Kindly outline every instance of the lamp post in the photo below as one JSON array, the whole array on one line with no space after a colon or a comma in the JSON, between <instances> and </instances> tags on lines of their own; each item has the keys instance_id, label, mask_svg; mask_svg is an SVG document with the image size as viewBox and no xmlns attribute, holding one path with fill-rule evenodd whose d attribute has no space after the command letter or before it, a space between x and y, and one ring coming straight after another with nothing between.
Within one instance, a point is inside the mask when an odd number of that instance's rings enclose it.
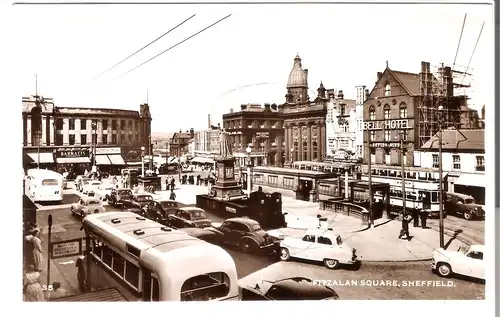
<instances>
[{"instance_id":1,"label":"lamp post","mask_svg":"<svg viewBox=\"0 0 500 317\"><path fill-rule=\"evenodd\" d=\"M247 158L248 156L247 173L247 190L249 195L250 195L252 188L252 165L251 156L252 149L250 145L246 148Z\"/></svg>"},{"instance_id":2,"label":"lamp post","mask_svg":"<svg viewBox=\"0 0 500 317\"><path fill-rule=\"evenodd\" d=\"M402 173L402 189L403 198L402 200L403 206L402 214L404 218L406 215L406 200L405 181L405 171L404 152L404 133L402 130L400 133L400 154Z\"/></svg>"},{"instance_id":3,"label":"lamp post","mask_svg":"<svg viewBox=\"0 0 500 317\"><path fill-rule=\"evenodd\" d=\"M373 200L372 183L372 179L371 158L371 135L369 135L368 140L368 181L369 201L369 212L370 224L370 228L374 228L374 223L373 204Z\"/></svg>"},{"instance_id":4,"label":"lamp post","mask_svg":"<svg viewBox=\"0 0 500 317\"><path fill-rule=\"evenodd\" d=\"M443 209L443 184L442 180L443 176L442 159L442 125L443 121L442 114L443 106L439 105L438 109L438 113L439 135L439 172L439 226L440 244L440 248L444 248L444 230Z\"/></svg>"},{"instance_id":5,"label":"lamp post","mask_svg":"<svg viewBox=\"0 0 500 317\"><path fill-rule=\"evenodd\" d=\"M93 121L91 122L92 134L92 171L96 173L97 172L96 161L96 142L97 144L96 135L97 123Z\"/></svg>"},{"instance_id":6,"label":"lamp post","mask_svg":"<svg viewBox=\"0 0 500 317\"><path fill-rule=\"evenodd\" d=\"M144 164L145 148L143 145L141 148L141 160L142 166L141 164L142 170L141 168L142 177L146 176L145 175L144 170Z\"/></svg>"}]
</instances>

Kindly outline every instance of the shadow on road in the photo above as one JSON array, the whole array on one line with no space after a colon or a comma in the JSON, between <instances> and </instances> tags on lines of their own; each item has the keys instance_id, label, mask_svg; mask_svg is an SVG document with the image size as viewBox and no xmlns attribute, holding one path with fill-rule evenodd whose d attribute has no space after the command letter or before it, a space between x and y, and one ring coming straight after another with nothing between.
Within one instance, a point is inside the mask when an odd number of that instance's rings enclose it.
<instances>
[{"instance_id":1,"label":"shadow on road","mask_svg":"<svg viewBox=\"0 0 500 317\"><path fill-rule=\"evenodd\" d=\"M447 250L447 249L456 238L457 240L458 235L464 231L460 229L458 229L456 230L455 231L453 235L449 240L444 246L444 249Z\"/></svg>"}]
</instances>

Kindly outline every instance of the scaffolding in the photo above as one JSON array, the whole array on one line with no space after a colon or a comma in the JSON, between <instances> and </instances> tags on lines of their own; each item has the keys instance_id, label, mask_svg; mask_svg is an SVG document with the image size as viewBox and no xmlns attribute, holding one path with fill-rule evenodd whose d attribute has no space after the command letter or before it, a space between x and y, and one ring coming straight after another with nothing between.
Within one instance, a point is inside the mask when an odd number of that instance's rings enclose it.
<instances>
[{"instance_id":1,"label":"scaffolding","mask_svg":"<svg viewBox=\"0 0 500 317\"><path fill-rule=\"evenodd\" d=\"M432 66L427 62L422 62L420 74L420 100L418 110L418 135L416 148L420 148L424 144L434 135L439 131L440 122L442 128L461 128L465 124L467 126L468 117L470 110L467 103L469 90L472 82L472 70L468 70L464 67L455 65L453 69L449 66L442 64L438 66ZM444 107L438 112L439 106Z\"/></svg>"}]
</instances>

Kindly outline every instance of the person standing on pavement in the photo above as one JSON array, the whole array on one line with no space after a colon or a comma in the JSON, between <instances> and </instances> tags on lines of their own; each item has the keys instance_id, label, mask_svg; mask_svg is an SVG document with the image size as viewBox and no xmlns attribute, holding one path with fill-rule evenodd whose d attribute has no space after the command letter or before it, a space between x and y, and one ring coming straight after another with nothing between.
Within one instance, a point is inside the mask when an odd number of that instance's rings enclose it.
<instances>
[{"instance_id":1,"label":"person standing on pavement","mask_svg":"<svg viewBox=\"0 0 500 317\"><path fill-rule=\"evenodd\" d=\"M428 213L427 210L422 210L420 214L422 229L427 229L428 227L426 226L426 222L428 217Z\"/></svg>"},{"instance_id":2,"label":"person standing on pavement","mask_svg":"<svg viewBox=\"0 0 500 317\"><path fill-rule=\"evenodd\" d=\"M40 283L40 272L36 271L34 265L29 265L24 275L23 284L23 289L24 301L31 302L35 302L46 301L43 289Z\"/></svg>"},{"instance_id":3,"label":"person standing on pavement","mask_svg":"<svg viewBox=\"0 0 500 317\"><path fill-rule=\"evenodd\" d=\"M86 290L86 279L84 267L84 257L79 257L76 262L77 272L77 278L80 292L84 293Z\"/></svg>"},{"instance_id":4,"label":"person standing on pavement","mask_svg":"<svg viewBox=\"0 0 500 317\"><path fill-rule=\"evenodd\" d=\"M414 227L419 227L419 210L415 208L415 209L412 210L413 226Z\"/></svg>"},{"instance_id":5,"label":"person standing on pavement","mask_svg":"<svg viewBox=\"0 0 500 317\"><path fill-rule=\"evenodd\" d=\"M31 240L32 245L33 249L33 259L34 269L39 272L41 272L42 262L43 262L42 247L42 242L40 238L39 239L40 234L40 230L36 227L33 231L33 237Z\"/></svg>"},{"instance_id":6,"label":"person standing on pavement","mask_svg":"<svg viewBox=\"0 0 500 317\"><path fill-rule=\"evenodd\" d=\"M175 188L175 181L174 177L171 177L170 184L171 189L170 187L170 189L173 191Z\"/></svg>"},{"instance_id":7,"label":"person standing on pavement","mask_svg":"<svg viewBox=\"0 0 500 317\"><path fill-rule=\"evenodd\" d=\"M406 239L409 240L410 236L409 231L409 222L412 220L406 215L404 215L402 221L402 228L401 230L398 238L401 239L402 239L402 237L406 235Z\"/></svg>"},{"instance_id":8,"label":"person standing on pavement","mask_svg":"<svg viewBox=\"0 0 500 317\"><path fill-rule=\"evenodd\" d=\"M173 188L172 188L169 199L175 201L176 197L176 195L174 191L173 192Z\"/></svg>"}]
</instances>

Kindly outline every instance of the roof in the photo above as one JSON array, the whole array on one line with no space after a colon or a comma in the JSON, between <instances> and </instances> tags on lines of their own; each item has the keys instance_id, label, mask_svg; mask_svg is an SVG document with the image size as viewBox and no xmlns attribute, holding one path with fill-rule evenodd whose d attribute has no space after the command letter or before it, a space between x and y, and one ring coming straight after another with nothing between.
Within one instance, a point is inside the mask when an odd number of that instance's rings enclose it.
<instances>
[{"instance_id":1,"label":"roof","mask_svg":"<svg viewBox=\"0 0 500 317\"><path fill-rule=\"evenodd\" d=\"M289 168L275 167L257 166L253 168L253 172L257 174L260 173L278 174L283 175L298 175L302 177L309 177L322 176L323 178L327 177L331 177L333 173L308 170L291 169ZM244 169L243 171L245 174L246 172Z\"/></svg>"},{"instance_id":2,"label":"roof","mask_svg":"<svg viewBox=\"0 0 500 317\"><path fill-rule=\"evenodd\" d=\"M292 69L289 74L287 85L287 88L294 87L307 87L307 76L305 72L302 68L301 59L298 54L297 55L294 60L294 64Z\"/></svg>"},{"instance_id":3,"label":"roof","mask_svg":"<svg viewBox=\"0 0 500 317\"><path fill-rule=\"evenodd\" d=\"M191 211L199 211L206 212L201 208L189 206L187 207L180 207L181 210L188 211L188 212Z\"/></svg>"},{"instance_id":4,"label":"roof","mask_svg":"<svg viewBox=\"0 0 500 317\"><path fill-rule=\"evenodd\" d=\"M228 218L230 219L226 219L226 221L230 221L242 223L249 225L259 224L258 222L252 219L248 218Z\"/></svg>"},{"instance_id":5,"label":"roof","mask_svg":"<svg viewBox=\"0 0 500 317\"><path fill-rule=\"evenodd\" d=\"M475 150L475 151L480 150L485 151L484 136L484 129L478 130L464 130L448 129L442 131L442 150L456 150L458 151ZM422 145L421 149L438 150L439 148L439 134L436 134L428 141L423 145Z\"/></svg>"},{"instance_id":6,"label":"roof","mask_svg":"<svg viewBox=\"0 0 500 317\"><path fill-rule=\"evenodd\" d=\"M404 87L408 92L411 95L419 95L420 93L420 74L398 71L388 69Z\"/></svg>"}]
</instances>

